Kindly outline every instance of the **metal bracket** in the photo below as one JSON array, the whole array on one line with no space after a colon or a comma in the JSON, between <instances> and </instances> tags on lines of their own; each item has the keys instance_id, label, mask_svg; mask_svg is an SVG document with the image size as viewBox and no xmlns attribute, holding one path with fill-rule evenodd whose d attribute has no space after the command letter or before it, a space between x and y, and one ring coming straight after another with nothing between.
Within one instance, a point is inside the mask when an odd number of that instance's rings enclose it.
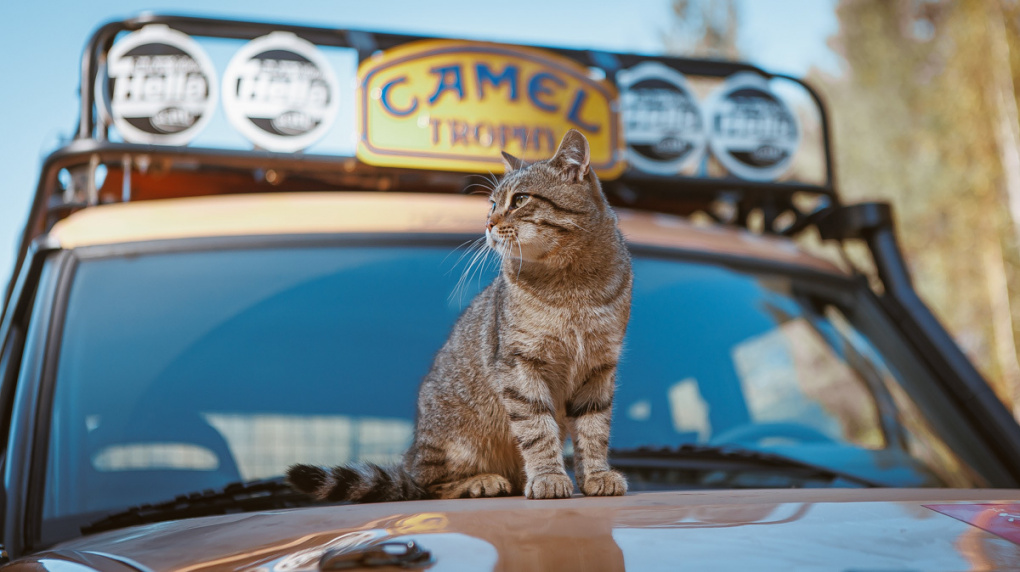
<instances>
[{"instance_id":1,"label":"metal bracket","mask_svg":"<svg viewBox=\"0 0 1020 572\"><path fill-rule=\"evenodd\" d=\"M876 202L867 202L833 207L820 214L817 223L822 238L839 240L852 239L861 239L866 240L876 231L882 229L893 229L892 209L888 203Z\"/></svg>"}]
</instances>

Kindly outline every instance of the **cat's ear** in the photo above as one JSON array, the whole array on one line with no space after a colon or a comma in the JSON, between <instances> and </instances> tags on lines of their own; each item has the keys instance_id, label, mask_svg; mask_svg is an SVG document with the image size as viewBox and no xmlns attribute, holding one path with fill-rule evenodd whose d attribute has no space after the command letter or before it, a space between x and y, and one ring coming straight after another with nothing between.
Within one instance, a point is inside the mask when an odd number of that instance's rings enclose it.
<instances>
[{"instance_id":1,"label":"cat's ear","mask_svg":"<svg viewBox=\"0 0 1020 572\"><path fill-rule=\"evenodd\" d=\"M561 170L566 179L574 183L583 182L588 174L590 167L590 151L587 139L578 130L570 129L564 136L555 155L551 160L551 164Z\"/></svg>"},{"instance_id":2,"label":"cat's ear","mask_svg":"<svg viewBox=\"0 0 1020 572\"><path fill-rule=\"evenodd\" d=\"M510 154L505 151L501 151L506 173L518 170L524 168L526 165L525 161Z\"/></svg>"}]
</instances>

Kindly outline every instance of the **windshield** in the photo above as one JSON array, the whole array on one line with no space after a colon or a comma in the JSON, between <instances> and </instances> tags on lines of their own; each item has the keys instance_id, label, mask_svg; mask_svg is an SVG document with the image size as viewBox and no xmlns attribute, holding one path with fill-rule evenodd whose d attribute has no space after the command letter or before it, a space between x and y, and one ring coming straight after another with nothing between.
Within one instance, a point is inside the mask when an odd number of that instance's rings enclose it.
<instances>
[{"instance_id":1,"label":"windshield","mask_svg":"<svg viewBox=\"0 0 1020 572\"><path fill-rule=\"evenodd\" d=\"M354 461L397 462L412 437L417 386L462 309L493 276L492 266L457 286L465 268L453 246L330 246L194 251L83 259L78 266L69 298L55 388L46 477L43 526L78 526L103 513L239 481L279 476L294 462L330 465ZM619 370L611 443L613 450L725 444L776 452L894 486L975 486L987 484L977 450L967 453L967 441L951 415L940 415L938 424L917 395L916 364L898 350L884 356L862 330L854 321L865 314L855 308L849 285L829 286L780 274L756 274L714 264L636 253L632 317ZM633 470L632 489L712 487L711 475ZM770 482L749 477L744 486L770 486Z\"/></svg>"}]
</instances>

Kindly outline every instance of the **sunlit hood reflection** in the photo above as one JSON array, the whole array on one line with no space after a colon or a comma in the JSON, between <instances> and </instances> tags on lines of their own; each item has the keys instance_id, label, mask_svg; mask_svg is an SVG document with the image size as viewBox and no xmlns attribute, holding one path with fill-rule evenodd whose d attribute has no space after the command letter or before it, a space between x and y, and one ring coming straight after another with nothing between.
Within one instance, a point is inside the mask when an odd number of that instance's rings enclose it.
<instances>
[{"instance_id":1,"label":"sunlit hood reflection","mask_svg":"<svg viewBox=\"0 0 1020 572\"><path fill-rule=\"evenodd\" d=\"M803 490L636 493L622 498L575 498L558 501L531 501L519 498L411 502L310 508L204 518L127 529L78 539L55 548L56 553L71 557L83 550L117 555L155 570L202 571L229 569L255 569L267 572L316 570L325 551L370 545L385 541L413 541L432 554L432 570L567 570L675 569L679 564L696 569L723 565L733 569L771 567L846 569L1004 569L1020 561L1020 545L924 506L933 504L1018 503L1020 491L893 489L843 490Z\"/></svg>"}]
</instances>

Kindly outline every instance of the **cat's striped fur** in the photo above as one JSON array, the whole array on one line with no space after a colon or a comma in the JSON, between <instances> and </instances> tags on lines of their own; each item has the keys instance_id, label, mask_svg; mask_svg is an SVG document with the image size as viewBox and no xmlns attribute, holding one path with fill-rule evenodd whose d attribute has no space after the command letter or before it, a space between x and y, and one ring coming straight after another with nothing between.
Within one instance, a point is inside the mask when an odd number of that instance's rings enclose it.
<instances>
[{"instance_id":1,"label":"cat's striped fur","mask_svg":"<svg viewBox=\"0 0 1020 572\"><path fill-rule=\"evenodd\" d=\"M297 464L287 473L292 486L323 499L366 502L428 498L482 497L524 494L530 498L564 498L575 490L565 470L562 449L568 430L574 442L576 479L584 495L622 495L628 489L624 476L608 467L607 454L616 371L630 310L632 275L629 255L612 211L590 166L589 146L583 135L571 129L552 158L528 165L506 154L507 174L494 189L486 233L487 243L502 256L501 273L464 311L420 387L415 437L401 467L386 468L364 465L327 469Z\"/></svg>"}]
</instances>

